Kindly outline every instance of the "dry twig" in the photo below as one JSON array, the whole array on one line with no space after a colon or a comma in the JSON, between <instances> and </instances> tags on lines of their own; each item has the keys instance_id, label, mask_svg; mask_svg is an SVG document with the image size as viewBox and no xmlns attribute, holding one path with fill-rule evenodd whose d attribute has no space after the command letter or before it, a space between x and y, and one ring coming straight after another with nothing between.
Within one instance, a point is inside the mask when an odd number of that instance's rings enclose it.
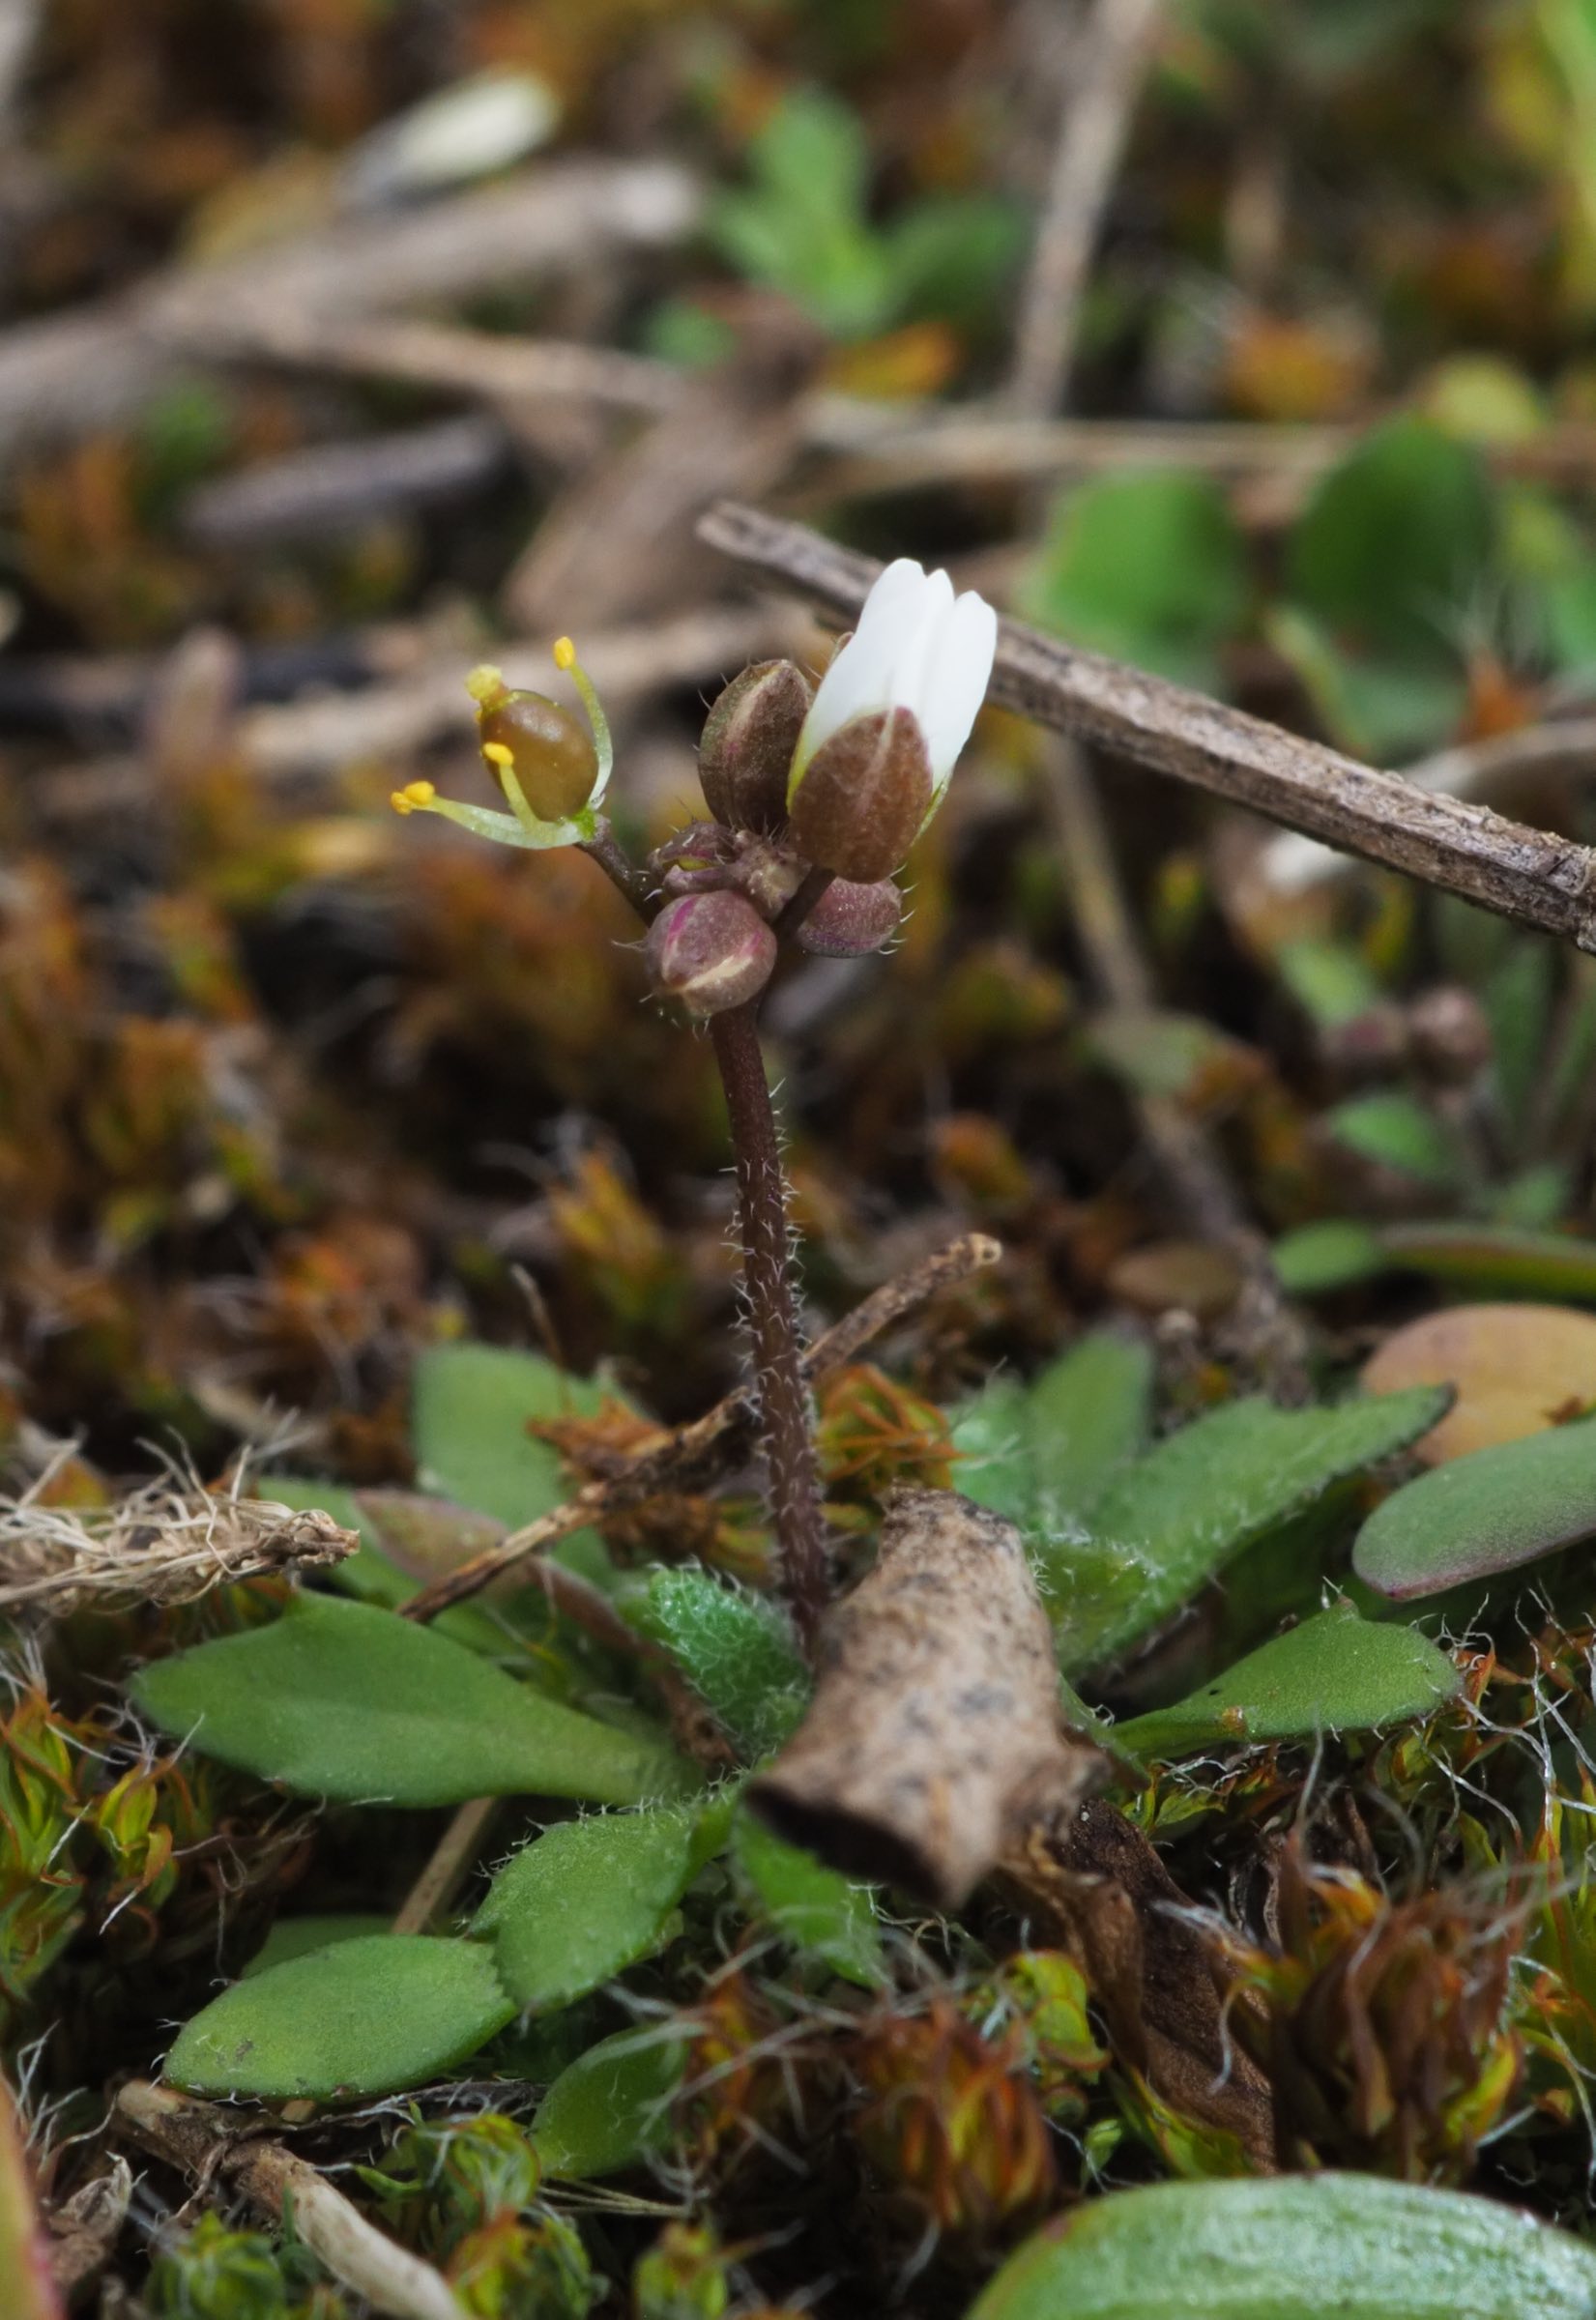
<instances>
[{"instance_id":1,"label":"dry twig","mask_svg":"<svg viewBox=\"0 0 1596 2320\"><path fill-rule=\"evenodd\" d=\"M728 486L760 495L777 481L789 465L798 437L798 394L818 349L807 332L783 319L750 334L732 358L693 381L675 407L626 447L578 475L548 510L504 586L503 600L510 620L520 631L577 630L660 612L700 592L707 556L691 535L697 516Z\"/></svg>"},{"instance_id":2,"label":"dry twig","mask_svg":"<svg viewBox=\"0 0 1596 2320\"><path fill-rule=\"evenodd\" d=\"M318 445L256 464L199 486L183 503L180 521L187 536L203 544L236 548L334 535L385 517L454 502L499 475L508 465L509 448L504 429L487 417L469 415L379 434Z\"/></svg>"},{"instance_id":3,"label":"dry twig","mask_svg":"<svg viewBox=\"0 0 1596 2320\"><path fill-rule=\"evenodd\" d=\"M107 1509L54 1507L32 1497L0 1501L0 1612L37 1606L58 1615L88 1602L184 1602L220 1583L268 1573L315 1569L337 1563L355 1552L359 1538L320 1512L298 1512L273 1502L209 1494L160 1481Z\"/></svg>"},{"instance_id":4,"label":"dry twig","mask_svg":"<svg viewBox=\"0 0 1596 2320\"><path fill-rule=\"evenodd\" d=\"M1017 1526L951 1492L914 1490L897 1492L889 1503L875 1566L822 1628L815 1695L804 1722L771 1767L749 1784L748 1803L777 1833L852 1874L888 1880L939 1908L955 1910L1024 1828L1043 1812L1065 1811L1107 1774L1103 1752L1060 1728L1052 1632Z\"/></svg>"},{"instance_id":5,"label":"dry twig","mask_svg":"<svg viewBox=\"0 0 1596 2320\"><path fill-rule=\"evenodd\" d=\"M1575 777L1588 780L1596 771L1596 716L1557 718L1441 749L1405 768L1402 778L1413 787L1457 798L1473 797L1539 778ZM1349 867L1347 856L1314 840L1290 831L1273 837L1259 855L1258 869L1276 891L1296 891L1340 875Z\"/></svg>"},{"instance_id":6,"label":"dry twig","mask_svg":"<svg viewBox=\"0 0 1596 2320\"><path fill-rule=\"evenodd\" d=\"M1004 620L991 697L1041 723L1174 776L1325 842L1454 893L1507 917L1596 951L1596 863L1589 849L1452 798L1436 795L1166 681ZM880 568L875 561L835 545L810 530L728 501L710 511L700 535L732 557L787 581L851 620Z\"/></svg>"},{"instance_id":7,"label":"dry twig","mask_svg":"<svg viewBox=\"0 0 1596 2320\"><path fill-rule=\"evenodd\" d=\"M457 1808L394 1916L392 1930L398 1935L423 1933L447 1909L479 1853L490 1827L504 1801L500 1796L488 1796L467 1800Z\"/></svg>"},{"instance_id":8,"label":"dry twig","mask_svg":"<svg viewBox=\"0 0 1596 2320\"><path fill-rule=\"evenodd\" d=\"M506 1573L576 1531L634 1507L743 1436L754 1412L750 1390L741 1387L689 1426L660 1433L638 1447L621 1472L587 1484L565 1503L421 1591L403 1608L405 1617L424 1621L485 1587ZM804 1351L801 1367L809 1384L852 1361L864 1345L881 1335L940 1290L998 1261L1001 1246L987 1235L969 1233L894 1281L884 1285Z\"/></svg>"},{"instance_id":9,"label":"dry twig","mask_svg":"<svg viewBox=\"0 0 1596 2320\"><path fill-rule=\"evenodd\" d=\"M1161 0L1097 0L1088 19L1069 47L1067 88L1046 193L1021 304L1010 398L1019 412L1043 416L1059 405L1072 365L1081 300L1108 199L1116 182Z\"/></svg>"},{"instance_id":10,"label":"dry twig","mask_svg":"<svg viewBox=\"0 0 1596 2320\"><path fill-rule=\"evenodd\" d=\"M161 2086L136 2080L121 2088L115 2106L115 2125L138 2144L206 2187L221 2176L266 2219L280 2224L291 2210L294 2229L336 2279L392 2320L462 2320L464 2308L441 2274L384 2235L310 2163L261 2132L258 2123Z\"/></svg>"},{"instance_id":11,"label":"dry twig","mask_svg":"<svg viewBox=\"0 0 1596 2320\"><path fill-rule=\"evenodd\" d=\"M334 220L294 240L232 259L162 274L129 296L18 326L0 339L0 450L121 420L174 377L260 327L261 317L354 319L427 298L463 298L493 284L598 262L609 251L668 246L692 229L701 196L693 175L672 162L572 158L537 166L492 186L371 218Z\"/></svg>"}]
</instances>

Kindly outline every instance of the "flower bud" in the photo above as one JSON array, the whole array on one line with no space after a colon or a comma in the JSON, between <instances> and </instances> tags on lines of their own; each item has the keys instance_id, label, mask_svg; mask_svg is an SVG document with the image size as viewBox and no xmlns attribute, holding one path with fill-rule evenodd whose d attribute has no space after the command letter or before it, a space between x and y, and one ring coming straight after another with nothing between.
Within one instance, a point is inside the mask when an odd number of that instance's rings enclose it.
<instances>
[{"instance_id":1,"label":"flower bud","mask_svg":"<svg viewBox=\"0 0 1596 2320\"><path fill-rule=\"evenodd\" d=\"M691 893L667 904L652 923L643 948L655 992L677 1000L692 1014L706 1017L744 1003L763 990L776 961L777 943L773 932L743 896L727 889Z\"/></svg>"},{"instance_id":2,"label":"flower bud","mask_svg":"<svg viewBox=\"0 0 1596 2320\"><path fill-rule=\"evenodd\" d=\"M791 762L814 691L805 674L790 660L772 660L749 665L723 689L708 713L697 760L703 794L715 819L726 826L773 832L784 824Z\"/></svg>"},{"instance_id":3,"label":"flower bud","mask_svg":"<svg viewBox=\"0 0 1596 2320\"><path fill-rule=\"evenodd\" d=\"M598 781L598 762L593 740L560 705L537 692L507 688L497 670L485 668L476 672L469 685L478 701L478 728L483 754L496 768L508 766L534 814L550 823L565 822L588 805Z\"/></svg>"},{"instance_id":4,"label":"flower bud","mask_svg":"<svg viewBox=\"0 0 1596 2320\"><path fill-rule=\"evenodd\" d=\"M911 710L896 708L849 719L814 751L793 792L790 812L790 840L809 861L856 884L875 884L901 865L933 802L933 778L927 744L918 720Z\"/></svg>"},{"instance_id":5,"label":"flower bud","mask_svg":"<svg viewBox=\"0 0 1596 2320\"><path fill-rule=\"evenodd\" d=\"M866 884L837 878L807 913L794 935L799 947L816 955L835 957L858 956L878 950L894 935L902 916L902 894L889 879Z\"/></svg>"}]
</instances>

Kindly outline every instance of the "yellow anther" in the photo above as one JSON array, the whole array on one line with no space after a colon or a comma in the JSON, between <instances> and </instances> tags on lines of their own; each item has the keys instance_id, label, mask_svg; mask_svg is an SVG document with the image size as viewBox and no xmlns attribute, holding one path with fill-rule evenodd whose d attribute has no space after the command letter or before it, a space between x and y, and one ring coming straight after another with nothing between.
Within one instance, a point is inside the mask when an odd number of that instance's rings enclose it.
<instances>
[{"instance_id":1,"label":"yellow anther","mask_svg":"<svg viewBox=\"0 0 1596 2320\"><path fill-rule=\"evenodd\" d=\"M407 814L431 802L436 794L435 785L429 781L417 780L391 794L391 805L396 813Z\"/></svg>"},{"instance_id":2,"label":"yellow anther","mask_svg":"<svg viewBox=\"0 0 1596 2320\"><path fill-rule=\"evenodd\" d=\"M508 770L513 764L512 752L507 744L493 740L481 743L481 754L492 764Z\"/></svg>"},{"instance_id":3,"label":"yellow anther","mask_svg":"<svg viewBox=\"0 0 1596 2320\"><path fill-rule=\"evenodd\" d=\"M556 666L563 671L569 671L576 662L576 651L572 640L566 635L556 640L552 648L552 656Z\"/></svg>"},{"instance_id":4,"label":"yellow anther","mask_svg":"<svg viewBox=\"0 0 1596 2320\"><path fill-rule=\"evenodd\" d=\"M492 664L479 664L469 673L465 680L465 689L482 708L498 700L507 690L502 671Z\"/></svg>"}]
</instances>

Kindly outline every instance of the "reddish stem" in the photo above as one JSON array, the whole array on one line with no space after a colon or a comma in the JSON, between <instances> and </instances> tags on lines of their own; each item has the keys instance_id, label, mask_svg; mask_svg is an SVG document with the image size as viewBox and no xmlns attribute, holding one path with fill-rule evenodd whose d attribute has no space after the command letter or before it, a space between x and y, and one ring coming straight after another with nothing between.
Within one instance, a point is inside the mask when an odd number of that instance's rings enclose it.
<instances>
[{"instance_id":1,"label":"reddish stem","mask_svg":"<svg viewBox=\"0 0 1596 2320\"><path fill-rule=\"evenodd\" d=\"M731 1120L744 1258L744 1282L755 1360L755 1385L784 1593L805 1647L812 1647L828 1597L827 1557L819 1471L791 1284L785 1187L775 1119L751 1003L712 1016L711 1030Z\"/></svg>"}]
</instances>

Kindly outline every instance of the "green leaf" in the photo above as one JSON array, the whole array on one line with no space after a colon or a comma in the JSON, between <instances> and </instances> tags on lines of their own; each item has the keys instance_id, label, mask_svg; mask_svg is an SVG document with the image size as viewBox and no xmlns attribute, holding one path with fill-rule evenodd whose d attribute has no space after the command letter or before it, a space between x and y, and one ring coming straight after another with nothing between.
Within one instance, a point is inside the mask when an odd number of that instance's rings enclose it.
<instances>
[{"instance_id":1,"label":"green leaf","mask_svg":"<svg viewBox=\"0 0 1596 2320\"><path fill-rule=\"evenodd\" d=\"M1068 489L1056 504L1042 548L1022 580L1017 604L1025 616L1071 640L1207 691L1222 690L1218 649L1242 624L1249 592L1245 548L1224 493L1211 478L1186 470L1168 470L1102 477Z\"/></svg>"},{"instance_id":2,"label":"green leaf","mask_svg":"<svg viewBox=\"0 0 1596 2320\"><path fill-rule=\"evenodd\" d=\"M1334 1030L1353 1021L1378 1004L1383 995L1379 984L1362 955L1349 943L1324 938L1304 937L1284 943L1276 954L1275 965L1288 989L1319 1027Z\"/></svg>"},{"instance_id":3,"label":"green leaf","mask_svg":"<svg viewBox=\"0 0 1596 2320\"><path fill-rule=\"evenodd\" d=\"M1357 1220L1330 1219L1308 1224L1282 1235L1273 1245L1271 1257L1280 1286L1291 1295L1311 1295L1331 1290L1378 1275L1387 1265L1383 1245L1377 1230Z\"/></svg>"},{"instance_id":4,"label":"green leaf","mask_svg":"<svg viewBox=\"0 0 1596 2320\"><path fill-rule=\"evenodd\" d=\"M414 2087L465 2060L513 2017L516 2005L500 1981L489 1947L462 1940L388 1933L356 1938L271 1967L227 1988L182 2030L166 2061L166 2076L178 2086L200 2094L242 2094L265 2098L371 2096Z\"/></svg>"},{"instance_id":5,"label":"green leaf","mask_svg":"<svg viewBox=\"0 0 1596 2320\"><path fill-rule=\"evenodd\" d=\"M1043 1523L1056 1526L1086 1522L1116 1475L1145 1449L1148 1434L1155 1365L1152 1349L1146 1341L1109 1328L1090 1332L1035 1378L1026 1398L1026 1416L1038 1511Z\"/></svg>"},{"instance_id":6,"label":"green leaf","mask_svg":"<svg viewBox=\"0 0 1596 2320\"><path fill-rule=\"evenodd\" d=\"M1201 1017L1167 1009L1120 1008L1101 1011L1087 1027L1088 1043L1098 1061L1137 1093L1194 1102L1200 1095L1205 1082L1218 1082L1246 1060L1246 1050Z\"/></svg>"},{"instance_id":7,"label":"green leaf","mask_svg":"<svg viewBox=\"0 0 1596 2320\"><path fill-rule=\"evenodd\" d=\"M1026 217L1018 204L996 195L923 196L891 224L885 236L885 258L891 283L890 305L894 318L939 317L968 328L992 314L1015 270L1026 244Z\"/></svg>"},{"instance_id":8,"label":"green leaf","mask_svg":"<svg viewBox=\"0 0 1596 2320\"><path fill-rule=\"evenodd\" d=\"M1093 1512L1090 1537L1045 1540L1038 1547L1039 1575L1054 1616L1063 1672L1071 1676L1113 1658L1171 1615L1252 1541L1355 1469L1404 1447L1439 1419L1449 1403L1447 1387L1419 1387L1385 1396L1364 1396L1332 1407L1283 1410L1256 1398L1227 1406L1168 1437L1115 1481Z\"/></svg>"},{"instance_id":9,"label":"green leaf","mask_svg":"<svg viewBox=\"0 0 1596 2320\"><path fill-rule=\"evenodd\" d=\"M958 1458L955 1473L958 1490L975 1502L1029 1529L1035 1518L1036 1482L1028 1413L1028 1388L1008 1373L998 1373L953 1417L949 1433Z\"/></svg>"},{"instance_id":10,"label":"green leaf","mask_svg":"<svg viewBox=\"0 0 1596 2320\"><path fill-rule=\"evenodd\" d=\"M796 1728L807 1705L811 1682L787 1619L777 1605L689 1566L653 1569L644 1599L627 1612L640 1629L667 1649L747 1761L755 1761L779 1748Z\"/></svg>"},{"instance_id":11,"label":"green leaf","mask_svg":"<svg viewBox=\"0 0 1596 2320\"><path fill-rule=\"evenodd\" d=\"M356 1553L329 1571L331 1584L362 1601L395 1610L420 1591L419 1582L383 1553L372 1519L356 1493L325 1481L272 1472L256 1476L256 1495L263 1499L274 1499L294 1509L322 1509L344 1527L359 1531L362 1543ZM478 1650L498 1657L506 1652L508 1638L504 1628L475 1603L452 1606L432 1623L435 1631Z\"/></svg>"},{"instance_id":12,"label":"green leaf","mask_svg":"<svg viewBox=\"0 0 1596 2320\"><path fill-rule=\"evenodd\" d=\"M1586 555L1578 567L1547 580L1540 596L1551 654L1560 669L1581 676L1596 666L1596 559Z\"/></svg>"},{"instance_id":13,"label":"green leaf","mask_svg":"<svg viewBox=\"0 0 1596 2320\"><path fill-rule=\"evenodd\" d=\"M839 338L868 336L891 320L895 286L886 246L867 227L863 213L870 146L859 119L839 100L818 89L794 91L776 107L749 146L751 185L746 190L723 194L710 207L709 231L723 254L748 276L787 295Z\"/></svg>"},{"instance_id":14,"label":"green leaf","mask_svg":"<svg viewBox=\"0 0 1596 2320\"><path fill-rule=\"evenodd\" d=\"M706 1860L724 1842L730 1821L730 1795L701 1807L680 1806L629 1812L595 1814L558 1824L524 1847L499 1870L472 1926L472 1933L492 1938L500 1975L520 2007L541 2013L566 2005L602 1985L657 1947L677 1903Z\"/></svg>"},{"instance_id":15,"label":"green leaf","mask_svg":"<svg viewBox=\"0 0 1596 2320\"><path fill-rule=\"evenodd\" d=\"M1596 2251L1573 2237L1494 2200L1349 2173L1324 2172L1264 2179L1159 2184L1086 2201L1026 2243L980 2294L967 2320L1596 2320Z\"/></svg>"},{"instance_id":16,"label":"green leaf","mask_svg":"<svg viewBox=\"0 0 1596 2320\"><path fill-rule=\"evenodd\" d=\"M1283 1286L1293 1294L1313 1294L1386 1271L1407 1270L1422 1273L1461 1288L1560 1302L1596 1303L1596 1244L1569 1233L1526 1230L1514 1225L1445 1220L1376 1227L1351 1220L1325 1220L1284 1234L1271 1252Z\"/></svg>"},{"instance_id":17,"label":"green leaf","mask_svg":"<svg viewBox=\"0 0 1596 2320\"><path fill-rule=\"evenodd\" d=\"M536 1694L463 1647L384 1610L330 1596L303 1593L274 1624L198 1645L140 1669L131 1688L138 1707L163 1730L190 1739L201 1753L309 1795L414 1806L452 1804L484 1794L541 1793L621 1805L682 1791L693 1776L669 1749L634 1739Z\"/></svg>"},{"instance_id":18,"label":"green leaf","mask_svg":"<svg viewBox=\"0 0 1596 2320\"><path fill-rule=\"evenodd\" d=\"M1366 1094L1335 1106L1324 1116L1325 1124L1338 1143L1365 1159L1433 1187L1448 1190L1457 1188L1465 1174L1465 1156L1454 1131L1415 1097L1398 1089Z\"/></svg>"},{"instance_id":19,"label":"green leaf","mask_svg":"<svg viewBox=\"0 0 1596 2320\"><path fill-rule=\"evenodd\" d=\"M783 1842L748 1812L739 1812L734 1825L733 1840L736 1863L757 1900L761 1914L784 1940L798 1950L818 1957L837 1975L864 1988L879 1988L885 1977L878 1919L872 1889L850 1880L823 1864L806 1850Z\"/></svg>"},{"instance_id":20,"label":"green leaf","mask_svg":"<svg viewBox=\"0 0 1596 2320\"><path fill-rule=\"evenodd\" d=\"M1572 1204L1574 1197L1574 1171L1562 1160L1531 1164L1497 1183L1490 1193L1491 1219L1512 1228L1538 1231L1552 1228Z\"/></svg>"},{"instance_id":21,"label":"green leaf","mask_svg":"<svg viewBox=\"0 0 1596 2320\"><path fill-rule=\"evenodd\" d=\"M953 1421L953 1439L960 1456L956 1478L961 1493L1028 1528L1067 1528L1085 1522L1116 1473L1143 1449L1147 1436L1153 1373L1152 1351L1143 1341L1116 1330L1103 1329L1087 1334L1026 1386L1006 1376L996 1377Z\"/></svg>"},{"instance_id":22,"label":"green leaf","mask_svg":"<svg viewBox=\"0 0 1596 2320\"><path fill-rule=\"evenodd\" d=\"M277 1965L350 1939L384 1933L390 1928L391 1915L350 1912L279 1919L272 1928L263 1945L241 1969L240 1980L247 1980Z\"/></svg>"},{"instance_id":23,"label":"green leaf","mask_svg":"<svg viewBox=\"0 0 1596 2320\"><path fill-rule=\"evenodd\" d=\"M1462 664L1441 664L1432 657L1354 652L1344 649L1321 622L1298 605L1275 604L1265 614L1262 624L1267 641L1296 673L1332 740L1378 763L1399 761L1436 745L1456 725L1466 705L1467 689Z\"/></svg>"},{"instance_id":24,"label":"green leaf","mask_svg":"<svg viewBox=\"0 0 1596 2320\"><path fill-rule=\"evenodd\" d=\"M1415 1629L1363 1620L1345 1603L1323 1611L1248 1654L1220 1677L1178 1702L1115 1726L1117 1743L1146 1757L1170 1758L1223 1744L1250 1744L1313 1736L1324 1730L1370 1729L1427 1714L1460 1689L1461 1677L1452 1661Z\"/></svg>"},{"instance_id":25,"label":"green leaf","mask_svg":"<svg viewBox=\"0 0 1596 2320\"><path fill-rule=\"evenodd\" d=\"M1586 1419L1482 1449L1436 1466L1388 1496L1363 1525L1353 1551L1353 1566L1359 1578L1387 1598L1399 1600L1431 1595L1462 1582L1512 1570L1596 1534L1596 1422Z\"/></svg>"},{"instance_id":26,"label":"green leaf","mask_svg":"<svg viewBox=\"0 0 1596 2320\"><path fill-rule=\"evenodd\" d=\"M568 1494L557 1451L526 1434L527 1419L595 1415L610 1397L598 1382L576 1378L537 1354L475 1342L427 1348L417 1360L413 1381L413 1435L420 1489L489 1516L514 1530L564 1502Z\"/></svg>"},{"instance_id":27,"label":"green leaf","mask_svg":"<svg viewBox=\"0 0 1596 2320\"><path fill-rule=\"evenodd\" d=\"M685 2070L689 2036L667 2022L624 2030L598 2043L564 2070L549 2089L534 2119L530 2136L546 2174L580 2181L619 2172L657 2150L669 2136L671 2104Z\"/></svg>"},{"instance_id":28,"label":"green leaf","mask_svg":"<svg viewBox=\"0 0 1596 2320\"><path fill-rule=\"evenodd\" d=\"M1556 947L1548 940L1521 936L1489 977L1481 995L1492 1032L1494 1077L1500 1107L1513 1139L1523 1136L1547 1067L1547 1037L1551 1020L1557 961Z\"/></svg>"},{"instance_id":29,"label":"green leaf","mask_svg":"<svg viewBox=\"0 0 1596 2320\"><path fill-rule=\"evenodd\" d=\"M1441 1222L1383 1227L1378 1236L1389 1267L1416 1270L1459 1286L1565 1301L1596 1302L1596 1245L1586 1238L1464 1223Z\"/></svg>"},{"instance_id":30,"label":"green leaf","mask_svg":"<svg viewBox=\"0 0 1596 2320\"><path fill-rule=\"evenodd\" d=\"M1371 433L1319 484L1289 543L1287 566L1291 596L1351 644L1423 661L1454 657L1449 630L1458 611L1474 597L1494 556L1495 523L1483 463L1474 452L1421 419L1405 415Z\"/></svg>"}]
</instances>

